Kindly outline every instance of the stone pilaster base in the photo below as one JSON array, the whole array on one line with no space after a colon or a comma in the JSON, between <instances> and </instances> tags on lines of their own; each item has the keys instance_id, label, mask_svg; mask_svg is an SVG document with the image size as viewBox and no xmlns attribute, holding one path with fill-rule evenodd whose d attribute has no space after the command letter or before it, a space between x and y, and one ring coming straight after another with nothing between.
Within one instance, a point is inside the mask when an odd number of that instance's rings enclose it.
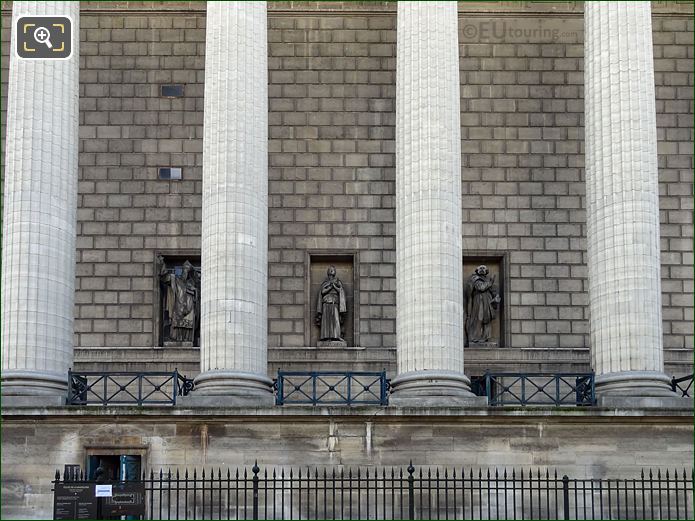
<instances>
[{"instance_id":1,"label":"stone pilaster base","mask_svg":"<svg viewBox=\"0 0 695 521\"><path fill-rule=\"evenodd\" d=\"M637 396L671 396L674 394L671 389L670 380L665 373L654 371L624 371L597 375L595 381L596 389L596 393L600 395Z\"/></svg>"},{"instance_id":2,"label":"stone pilaster base","mask_svg":"<svg viewBox=\"0 0 695 521\"><path fill-rule=\"evenodd\" d=\"M692 404L692 399L682 397L671 390L670 379L663 373L655 371L627 371L604 374L596 376L596 383L597 405L608 407L684 407L688 403Z\"/></svg>"},{"instance_id":3,"label":"stone pilaster base","mask_svg":"<svg viewBox=\"0 0 695 521\"><path fill-rule=\"evenodd\" d=\"M456 372L438 371L416 371L402 374L393 379L391 383L391 394L389 400L389 405L408 407L416 406L423 407L441 407L460 406L483 407L487 405L487 398L474 395L470 389L470 380L466 376Z\"/></svg>"},{"instance_id":4,"label":"stone pilaster base","mask_svg":"<svg viewBox=\"0 0 695 521\"><path fill-rule=\"evenodd\" d=\"M2 371L2 384L0 388L1 403L2 407L20 407L61 406L66 404L67 396L67 375L63 376L35 371Z\"/></svg>"},{"instance_id":5,"label":"stone pilaster base","mask_svg":"<svg viewBox=\"0 0 695 521\"><path fill-rule=\"evenodd\" d=\"M235 371L208 371L195 378L195 387L189 396L177 398L177 404L181 406L202 407L243 406L272 406L275 402L272 380L266 376L250 373Z\"/></svg>"}]
</instances>

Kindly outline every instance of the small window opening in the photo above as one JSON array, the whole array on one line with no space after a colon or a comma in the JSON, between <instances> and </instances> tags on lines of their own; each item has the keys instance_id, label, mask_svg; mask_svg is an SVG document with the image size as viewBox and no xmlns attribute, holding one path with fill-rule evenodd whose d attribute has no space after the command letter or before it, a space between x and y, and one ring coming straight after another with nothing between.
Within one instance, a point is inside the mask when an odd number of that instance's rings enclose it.
<instances>
[{"instance_id":1,"label":"small window opening","mask_svg":"<svg viewBox=\"0 0 695 521\"><path fill-rule=\"evenodd\" d=\"M183 97L184 93L184 86L181 84L174 84L172 85L161 85L161 97L170 97L172 98L177 97Z\"/></svg>"},{"instance_id":2,"label":"small window opening","mask_svg":"<svg viewBox=\"0 0 695 521\"><path fill-rule=\"evenodd\" d=\"M159 168L159 179L166 180L182 180L182 169L180 168L168 167Z\"/></svg>"}]
</instances>

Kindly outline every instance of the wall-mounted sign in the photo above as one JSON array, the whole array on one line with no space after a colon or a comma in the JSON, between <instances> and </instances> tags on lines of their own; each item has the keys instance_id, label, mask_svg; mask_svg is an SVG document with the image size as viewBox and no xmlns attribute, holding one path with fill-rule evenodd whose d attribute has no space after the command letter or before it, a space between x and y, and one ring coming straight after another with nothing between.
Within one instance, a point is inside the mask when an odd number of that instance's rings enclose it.
<instances>
[{"instance_id":1,"label":"wall-mounted sign","mask_svg":"<svg viewBox=\"0 0 695 521\"><path fill-rule=\"evenodd\" d=\"M113 495L109 498L105 499L102 508L103 516L111 518L118 516L132 516L136 517L145 516L145 488L143 482L119 482L113 484Z\"/></svg>"},{"instance_id":2,"label":"wall-mounted sign","mask_svg":"<svg viewBox=\"0 0 695 521\"><path fill-rule=\"evenodd\" d=\"M54 492L54 512L53 519L69 520L96 519L97 515L97 502L93 492L93 484L87 483L64 483L56 482Z\"/></svg>"}]
</instances>

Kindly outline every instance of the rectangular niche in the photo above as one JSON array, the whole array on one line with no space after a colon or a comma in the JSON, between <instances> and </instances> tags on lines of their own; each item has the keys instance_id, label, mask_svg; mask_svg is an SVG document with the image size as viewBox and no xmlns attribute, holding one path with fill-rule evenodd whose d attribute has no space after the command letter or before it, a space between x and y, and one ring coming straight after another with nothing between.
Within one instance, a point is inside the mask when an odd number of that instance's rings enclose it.
<instances>
[{"instance_id":1,"label":"rectangular niche","mask_svg":"<svg viewBox=\"0 0 695 521\"><path fill-rule=\"evenodd\" d=\"M505 347L508 343L507 335L509 331L508 316L507 312L509 291L508 284L508 266L506 254L479 252L472 252L468 254L464 253L463 261L464 308L466 315L466 342L465 347L486 348ZM472 323L469 314L472 310L477 312L477 318L483 317L484 323L488 315L485 309L489 304L490 295L482 295L473 288L474 276L477 268L482 265L486 266L489 272L487 276L488 280L494 276L495 280L493 285L494 293L499 295L500 301L497 305L496 317L489 322L485 329L489 327L489 339L485 341L481 339L486 335L479 335L484 328L479 320L477 325ZM483 312L479 312L482 306Z\"/></svg>"},{"instance_id":2,"label":"rectangular niche","mask_svg":"<svg viewBox=\"0 0 695 521\"><path fill-rule=\"evenodd\" d=\"M358 345L359 340L355 325L359 313L358 278L359 269L357 253L306 252L306 274L305 289L306 293L305 304L305 339L307 346L318 347L320 339L320 326L315 323L319 301L319 293L323 282L327 276L327 271L330 266L335 266L337 277L342 283L346 299L346 314L340 330L346 343L342 345L338 342L331 342L327 345L324 340L322 347L353 347Z\"/></svg>"},{"instance_id":3,"label":"rectangular niche","mask_svg":"<svg viewBox=\"0 0 695 521\"><path fill-rule=\"evenodd\" d=\"M200 276L201 272L200 251L195 250L155 251L154 266L154 320L155 346L162 347L200 347ZM171 276L182 277L185 270L185 264L187 260L193 267L189 272L189 282L185 284L184 311L192 307L191 312L181 317L180 325L188 325L189 320L192 324L192 332L184 338L186 327L174 329L171 313L173 302L167 301L175 295L171 280ZM161 265L157 258L163 258L166 271L165 275L161 271ZM191 299L195 301L192 306L187 305Z\"/></svg>"}]
</instances>

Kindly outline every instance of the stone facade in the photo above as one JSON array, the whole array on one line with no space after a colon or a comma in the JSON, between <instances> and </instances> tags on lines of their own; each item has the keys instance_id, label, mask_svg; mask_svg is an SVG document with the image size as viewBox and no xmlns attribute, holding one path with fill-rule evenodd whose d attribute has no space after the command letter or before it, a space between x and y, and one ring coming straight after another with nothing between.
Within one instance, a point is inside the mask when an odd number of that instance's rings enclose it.
<instances>
[{"instance_id":1,"label":"stone facade","mask_svg":"<svg viewBox=\"0 0 695 521\"><path fill-rule=\"evenodd\" d=\"M257 78L260 114L266 143L253 150L260 187L268 174L268 191L257 195L256 220L267 210L267 253L245 259L246 272L267 270L267 293L258 294L266 279L254 279L252 301L266 310L256 312L255 343L243 341L247 366L228 360L237 344L221 342L203 354L203 370L229 369L258 375L280 369L331 370L387 369L390 378L396 374L396 7L392 2L355 3L275 2L268 5L267 27L257 37L267 41L268 96L263 96L265 66ZM261 453L263 465L402 465L408 461L436 466L551 468L579 477L637 477L641 467L672 468L692 459L692 412L685 401L645 401L621 407L534 408L454 407L427 408L417 399L407 407L353 408L231 407L231 400L213 398L205 403L181 400L172 408L19 407L3 407L3 518L50 516L50 475L64 464L85 464L90 451L141 451L146 468L247 465ZM465 374L476 376L488 368L510 371L589 371L590 367L586 182L584 171L584 15L581 3L461 3L458 7L458 52L460 98L454 100L454 140L460 130L462 262L493 258L503 276L504 348L472 347L465 352ZM225 67L205 71L207 25L204 2L127 2L82 4L80 17L79 136L75 312L75 369L179 370L193 376L200 372L200 348L155 348L157 256L214 256L202 244L204 83ZM693 327L692 209L693 81L693 4L654 2L652 8L659 212L663 353L667 373L681 375L692 371ZM308 347L309 265L313 254L318 262L337 258L353 265L355 346L321 349ZM2 2L2 147L6 146L10 3ZM237 161L207 147L215 128L206 127L206 169ZM214 109L227 91L208 85L206 113ZM158 179L161 167L183 168L182 180ZM161 97L160 87L183 84L183 97ZM220 214L249 202L233 191ZM402 361L420 363L432 350ZM262 377L268 402L270 381ZM241 329L253 321L240 319Z\"/></svg>"},{"instance_id":2,"label":"stone facade","mask_svg":"<svg viewBox=\"0 0 695 521\"><path fill-rule=\"evenodd\" d=\"M269 221L268 346L298 348L305 345L305 251L359 251L359 343L364 348L395 348L395 11L391 5L377 3L355 7L335 3L325 10L309 3L297 8L271 2L268 22L269 98ZM171 3L165 7L130 2L127 10L85 3L81 15L80 134L75 342L78 347L153 347L155 253L200 249L205 14L203 4ZM549 14L547 6L519 7L530 17L518 18L513 8L495 7L494 17L473 3L460 5L459 25L461 83L462 209L464 254L509 254L509 348L583 349L588 349L585 188L583 165L583 57L581 8L569 3ZM682 4L654 4L653 28L660 191L663 333L666 363L687 360L693 345L692 195L693 33L692 9ZM160 84L184 83L184 98L159 98ZM157 167L182 166L183 181L158 180ZM3 97L6 92L9 29L3 31ZM3 29L9 28L9 4L3 4ZM3 145L6 102L2 99Z\"/></svg>"},{"instance_id":3,"label":"stone facade","mask_svg":"<svg viewBox=\"0 0 695 521\"><path fill-rule=\"evenodd\" d=\"M3 416L3 485L2 518L46 519L51 517L52 499L50 476L65 464L85 464L88 454L130 451L142 455L145 467L154 469L221 468L253 465L256 458L262 466L305 467L309 464L317 469L374 465L406 466L411 459L415 465L462 470L496 468L552 471L578 478L639 477L641 468L682 469L684 463L692 460L693 421L688 411L664 414L656 411L587 410L577 409L559 416L548 409L499 411L448 409L413 409L408 412L394 408L296 408L222 410L158 409L107 411L58 411L38 410ZM32 414L44 414L41 425L37 425Z\"/></svg>"}]
</instances>

